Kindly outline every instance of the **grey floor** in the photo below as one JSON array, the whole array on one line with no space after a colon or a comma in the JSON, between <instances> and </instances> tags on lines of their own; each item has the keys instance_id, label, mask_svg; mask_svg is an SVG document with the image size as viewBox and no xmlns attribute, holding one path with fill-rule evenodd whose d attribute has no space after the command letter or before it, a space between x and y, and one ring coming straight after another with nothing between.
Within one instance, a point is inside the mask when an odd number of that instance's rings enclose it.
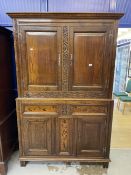
<instances>
[{"instance_id":1,"label":"grey floor","mask_svg":"<svg viewBox=\"0 0 131 175\"><path fill-rule=\"evenodd\" d=\"M104 168L100 165L81 165L77 163L73 162L71 165L67 165L63 163L52 163L46 162L48 163L38 162L30 162L25 166L27 167L20 167L18 157L18 152L16 152L14 153L9 161L8 166L8 171L7 175L131 175L131 149L122 149L124 150L116 149L112 149L111 152L111 156L110 156L112 161L110 164L108 169L102 169Z\"/></svg>"}]
</instances>

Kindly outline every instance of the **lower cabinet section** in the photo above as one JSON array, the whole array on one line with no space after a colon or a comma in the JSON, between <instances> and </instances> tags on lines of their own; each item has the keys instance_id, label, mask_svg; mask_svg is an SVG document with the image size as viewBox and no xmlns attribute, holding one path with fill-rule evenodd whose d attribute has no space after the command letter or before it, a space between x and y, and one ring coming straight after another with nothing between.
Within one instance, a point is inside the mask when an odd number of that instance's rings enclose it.
<instances>
[{"instance_id":1,"label":"lower cabinet section","mask_svg":"<svg viewBox=\"0 0 131 175\"><path fill-rule=\"evenodd\" d=\"M113 101L92 100L84 99L86 100L76 99L40 99L22 99L18 98L17 101L17 117L19 133L20 153L20 160L23 161L39 160L64 161L75 161L100 162L106 163L109 162L109 157L110 139L111 131L112 115Z\"/></svg>"}]
</instances>

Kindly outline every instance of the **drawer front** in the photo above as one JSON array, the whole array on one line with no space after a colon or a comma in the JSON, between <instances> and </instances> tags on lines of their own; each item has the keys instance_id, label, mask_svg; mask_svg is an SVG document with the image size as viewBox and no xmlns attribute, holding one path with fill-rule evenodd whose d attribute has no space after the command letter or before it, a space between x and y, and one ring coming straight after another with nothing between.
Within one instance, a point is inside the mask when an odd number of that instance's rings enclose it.
<instances>
[{"instance_id":1,"label":"drawer front","mask_svg":"<svg viewBox=\"0 0 131 175\"><path fill-rule=\"evenodd\" d=\"M81 114L81 115L84 114L82 115L86 114L84 115L89 114L94 114L92 113L97 114L107 114L108 109L107 106L102 105L104 106L95 105L97 106L93 105L87 105L81 104L83 105L76 105L72 106L72 115L76 115Z\"/></svg>"},{"instance_id":2,"label":"drawer front","mask_svg":"<svg viewBox=\"0 0 131 175\"><path fill-rule=\"evenodd\" d=\"M39 101L37 100L24 100L22 103L22 112L24 115L28 114L33 115L37 114L44 115L55 115L71 117L71 115L91 115L106 115L109 113L110 109L110 104L113 102L111 101L86 100L74 99L76 100L68 99L70 100L64 99L53 99L49 100L49 99L44 100L44 99Z\"/></svg>"},{"instance_id":3,"label":"drawer front","mask_svg":"<svg viewBox=\"0 0 131 175\"><path fill-rule=\"evenodd\" d=\"M27 105L26 107L25 105L24 112L57 112L57 106L43 105Z\"/></svg>"},{"instance_id":4,"label":"drawer front","mask_svg":"<svg viewBox=\"0 0 131 175\"><path fill-rule=\"evenodd\" d=\"M24 115L37 115L35 114L40 115L44 115L42 116L49 115L58 115L59 111L59 107L58 105L48 104L23 104L22 106L22 110Z\"/></svg>"},{"instance_id":5,"label":"drawer front","mask_svg":"<svg viewBox=\"0 0 131 175\"><path fill-rule=\"evenodd\" d=\"M110 105L106 102L100 103L102 102L98 103L100 102L95 103L92 101L91 103L83 102L84 103L75 104L71 105L71 115L94 115L92 114L97 115L106 115L108 114Z\"/></svg>"}]
</instances>

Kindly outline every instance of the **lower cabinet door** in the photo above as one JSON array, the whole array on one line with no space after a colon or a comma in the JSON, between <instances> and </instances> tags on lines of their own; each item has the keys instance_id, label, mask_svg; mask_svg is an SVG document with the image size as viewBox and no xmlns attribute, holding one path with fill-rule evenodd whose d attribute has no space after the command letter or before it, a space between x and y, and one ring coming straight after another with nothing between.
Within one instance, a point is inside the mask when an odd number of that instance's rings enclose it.
<instances>
[{"instance_id":1,"label":"lower cabinet door","mask_svg":"<svg viewBox=\"0 0 131 175\"><path fill-rule=\"evenodd\" d=\"M24 146L23 150L25 155L34 156L51 155L55 154L54 153L54 148L55 130L55 126L54 128L55 123L55 119L53 119L50 117L45 117L47 116L41 117L36 116L33 120L33 117L24 117L23 121L22 122L22 127L23 125L22 131L22 135Z\"/></svg>"},{"instance_id":2,"label":"lower cabinet door","mask_svg":"<svg viewBox=\"0 0 131 175\"><path fill-rule=\"evenodd\" d=\"M77 156L96 157L104 157L105 145L106 127L106 120L104 117L96 116L97 117L91 116L84 116L77 119Z\"/></svg>"}]
</instances>

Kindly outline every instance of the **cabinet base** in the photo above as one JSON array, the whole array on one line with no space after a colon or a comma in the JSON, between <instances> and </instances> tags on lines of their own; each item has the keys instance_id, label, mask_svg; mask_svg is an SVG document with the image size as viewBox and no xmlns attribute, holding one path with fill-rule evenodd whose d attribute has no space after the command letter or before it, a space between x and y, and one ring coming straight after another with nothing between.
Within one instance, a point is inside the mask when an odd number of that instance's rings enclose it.
<instances>
[{"instance_id":1,"label":"cabinet base","mask_svg":"<svg viewBox=\"0 0 131 175\"><path fill-rule=\"evenodd\" d=\"M70 165L70 163L74 161L76 162L80 162L82 164L99 164L103 165L103 168L108 168L110 160L111 159L91 159L83 158L67 157L43 157L45 158L41 157L43 158L38 157L40 158L36 157L38 158L32 157L34 158L25 157L27 158L20 158L20 165L23 167L25 167L28 161L37 161L52 162L64 162L69 165Z\"/></svg>"},{"instance_id":2,"label":"cabinet base","mask_svg":"<svg viewBox=\"0 0 131 175\"><path fill-rule=\"evenodd\" d=\"M21 167L25 167L27 163L27 161L20 161L20 165Z\"/></svg>"},{"instance_id":3,"label":"cabinet base","mask_svg":"<svg viewBox=\"0 0 131 175\"><path fill-rule=\"evenodd\" d=\"M103 162L103 168L108 168L109 166L109 162L105 162L104 164Z\"/></svg>"}]
</instances>

